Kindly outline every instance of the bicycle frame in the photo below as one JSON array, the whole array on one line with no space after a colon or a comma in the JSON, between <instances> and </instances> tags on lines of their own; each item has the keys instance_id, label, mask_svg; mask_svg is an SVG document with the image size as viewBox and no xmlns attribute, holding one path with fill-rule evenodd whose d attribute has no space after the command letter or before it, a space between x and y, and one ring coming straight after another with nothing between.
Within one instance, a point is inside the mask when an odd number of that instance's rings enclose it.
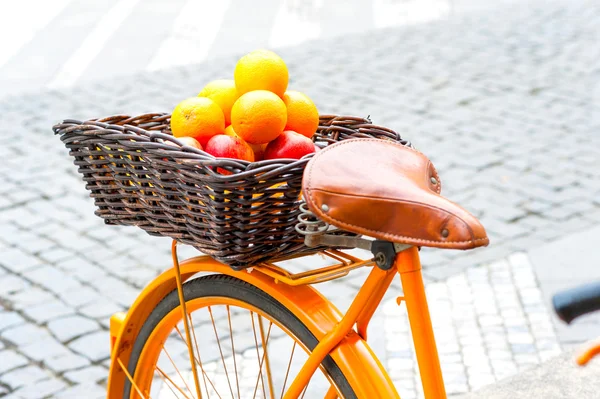
<instances>
[{"instance_id":1,"label":"bicycle frame","mask_svg":"<svg viewBox=\"0 0 600 399\"><path fill-rule=\"evenodd\" d=\"M221 273L236 277L258 287L282 303L306 325L319 341L286 393L284 399L297 399L324 358L329 354L335 360L359 398L399 398L398 393L384 368L366 343L368 323L397 273L400 277L405 295L398 300L406 302L425 397L429 399L444 399L446 396L422 278L418 249L411 247L397 254L393 267L386 271L374 266L345 315L341 314L337 308L310 285L288 285L275 278L271 269L260 265L247 270L237 271L208 257L198 257L190 259L163 273L145 288L127 314L117 313L111 319L111 362L107 394L109 399L117 398L122 393L127 374L123 369L128 363L134 341L145 319L165 295L177 287L176 272L180 270L180 281L184 282L199 272ZM335 391L330 391L327 397L336 398Z\"/></svg>"},{"instance_id":2,"label":"bicycle frame","mask_svg":"<svg viewBox=\"0 0 600 399\"><path fill-rule=\"evenodd\" d=\"M396 272L400 273L404 294L400 299L406 302L424 393L426 398L445 398L446 396L440 365L422 278L420 261L418 251L414 246L397 254L394 265L390 270L386 271L374 267L341 321L336 327L325 336L314 349L299 373L286 393L283 399L297 399L319 365L325 357L352 329L356 323L358 332L365 340L368 322L388 289Z\"/></svg>"}]
</instances>

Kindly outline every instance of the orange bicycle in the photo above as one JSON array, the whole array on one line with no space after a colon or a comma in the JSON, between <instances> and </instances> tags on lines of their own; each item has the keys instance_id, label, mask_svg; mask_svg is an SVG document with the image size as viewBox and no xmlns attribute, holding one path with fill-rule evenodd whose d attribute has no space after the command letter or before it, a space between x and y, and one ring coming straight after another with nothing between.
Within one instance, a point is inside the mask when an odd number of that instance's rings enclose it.
<instances>
[{"instance_id":1,"label":"orange bicycle","mask_svg":"<svg viewBox=\"0 0 600 399\"><path fill-rule=\"evenodd\" d=\"M553 306L556 313L562 321L569 324L577 318L590 313L595 312L600 310L600 282L593 282L577 287L562 291L554 295L552 299ZM596 356L600 354L600 339L596 339L585 346L576 356L576 361L578 365L583 366Z\"/></svg>"},{"instance_id":2,"label":"orange bicycle","mask_svg":"<svg viewBox=\"0 0 600 399\"><path fill-rule=\"evenodd\" d=\"M248 162L216 159L195 148L183 146L168 133L168 114L149 114L134 118L120 116L85 122L67 120L53 128L69 148L98 206L97 214L109 223L135 225L153 234L173 237L173 266L149 284L128 311L111 317L111 366L108 384L108 398L327 398L400 398L392 380L367 343L368 324L394 278L399 275L403 290L397 301L406 303L425 398L440 399L446 395L422 278L419 247L470 249L489 244L483 226L465 210L440 195L441 183L432 162L392 131L360 118L323 115L314 141L323 149L300 160ZM365 266L372 270L344 315L312 285L346 276L351 271ZM329 258L333 264L296 274L285 269L285 261L317 252ZM190 243L209 255L178 262L177 242ZM373 256L363 260L343 250L357 247L371 252Z\"/></svg>"}]
</instances>

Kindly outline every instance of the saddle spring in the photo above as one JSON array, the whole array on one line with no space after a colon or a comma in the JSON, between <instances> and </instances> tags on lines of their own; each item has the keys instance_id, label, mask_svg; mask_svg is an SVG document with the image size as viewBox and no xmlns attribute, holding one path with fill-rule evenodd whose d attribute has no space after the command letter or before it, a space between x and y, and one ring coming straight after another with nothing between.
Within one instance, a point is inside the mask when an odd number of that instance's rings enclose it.
<instances>
[{"instance_id":1,"label":"saddle spring","mask_svg":"<svg viewBox=\"0 0 600 399\"><path fill-rule=\"evenodd\" d=\"M305 202L302 202L299 207L300 213L297 218L299 222L295 225L295 229L298 233L303 235L308 238L309 237L322 235L326 233L329 229L330 225L316 217L314 213L309 210Z\"/></svg>"}]
</instances>

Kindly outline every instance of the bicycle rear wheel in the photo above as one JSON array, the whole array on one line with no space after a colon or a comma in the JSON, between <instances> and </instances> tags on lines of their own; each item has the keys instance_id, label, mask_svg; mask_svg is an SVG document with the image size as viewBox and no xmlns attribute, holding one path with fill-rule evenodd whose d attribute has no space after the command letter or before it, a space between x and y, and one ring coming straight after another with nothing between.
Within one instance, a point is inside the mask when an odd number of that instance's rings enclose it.
<instances>
[{"instance_id":1,"label":"bicycle rear wheel","mask_svg":"<svg viewBox=\"0 0 600 399\"><path fill-rule=\"evenodd\" d=\"M233 277L222 275L210 275L188 281L183 286L185 300L189 318L194 356L202 398L280 398L291 383L310 352L319 342L302 322L280 303L260 289ZM126 380L123 395L123 399L140 398L182 398L189 399L198 397L189 356L178 293L175 289L165 297L149 315L135 341L128 366L128 371L134 382ZM303 393L305 398L357 398L347 380L333 359L327 355Z\"/></svg>"}]
</instances>

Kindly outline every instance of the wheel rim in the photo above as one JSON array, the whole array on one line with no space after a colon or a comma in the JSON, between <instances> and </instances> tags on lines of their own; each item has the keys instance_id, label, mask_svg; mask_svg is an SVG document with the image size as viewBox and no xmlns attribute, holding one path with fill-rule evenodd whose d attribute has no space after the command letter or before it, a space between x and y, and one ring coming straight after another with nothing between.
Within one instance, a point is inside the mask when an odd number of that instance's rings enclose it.
<instances>
[{"instance_id":1,"label":"wheel rim","mask_svg":"<svg viewBox=\"0 0 600 399\"><path fill-rule=\"evenodd\" d=\"M281 398L310 352L302 341L278 321L261 309L243 301L227 297L211 296L186 300L192 338L193 351L199 379L202 398ZM131 398L158 399L169 398L194 399L198 397L191 375L191 363L189 359L183 326L181 306L177 306L161 319L148 338L140 354L135 371L130 394ZM343 397L329 376L321 369L311 380L301 397L330 398ZM236 330L242 330L243 334L236 334Z\"/></svg>"}]
</instances>

